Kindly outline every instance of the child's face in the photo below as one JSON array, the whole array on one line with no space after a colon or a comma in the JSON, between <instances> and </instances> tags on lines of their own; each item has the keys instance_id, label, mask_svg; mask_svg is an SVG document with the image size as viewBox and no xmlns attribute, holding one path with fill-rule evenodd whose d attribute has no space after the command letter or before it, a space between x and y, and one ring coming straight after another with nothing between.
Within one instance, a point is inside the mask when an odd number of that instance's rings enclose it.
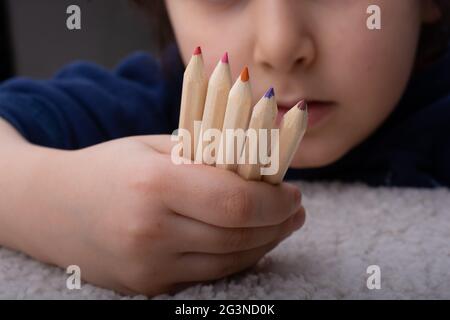
<instances>
[{"instance_id":1,"label":"child's face","mask_svg":"<svg viewBox=\"0 0 450 320\"><path fill-rule=\"evenodd\" d=\"M310 122L308 130L292 163L293 167L318 167L334 162L370 135L390 114L399 100L406 86L414 64L421 24L438 18L439 13L432 0L200 0L165 0L184 62L189 61L193 48L199 45L203 46L206 69L210 74L225 51L229 52L233 76L237 77L243 67L248 66L250 70L255 104L270 86L275 87L281 117L284 111L304 97L309 101ZM369 30L367 26L367 8L374 4L381 8L381 30Z\"/></svg>"}]
</instances>

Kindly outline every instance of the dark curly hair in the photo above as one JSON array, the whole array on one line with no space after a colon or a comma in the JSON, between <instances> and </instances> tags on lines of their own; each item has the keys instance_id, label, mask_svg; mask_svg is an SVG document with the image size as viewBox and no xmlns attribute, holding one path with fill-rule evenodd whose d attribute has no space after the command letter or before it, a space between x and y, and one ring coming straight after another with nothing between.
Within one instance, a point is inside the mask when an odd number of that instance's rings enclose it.
<instances>
[{"instance_id":1,"label":"dark curly hair","mask_svg":"<svg viewBox=\"0 0 450 320\"><path fill-rule=\"evenodd\" d=\"M417 54L416 67L419 69L431 63L444 54L447 50L450 39L450 0L434 0L441 10L442 18L437 22L433 24L423 26ZM158 30L155 35L160 52L170 43L175 40L173 31L165 5L164 0L131 0L136 4L143 7L149 14L151 18L151 22L154 30Z\"/></svg>"},{"instance_id":2,"label":"dark curly hair","mask_svg":"<svg viewBox=\"0 0 450 320\"><path fill-rule=\"evenodd\" d=\"M434 0L438 5L441 11L442 17L437 23L430 25L424 25L422 28L422 32L417 55L417 67L421 68L431 63L444 54L448 49L450 38L450 0Z\"/></svg>"}]
</instances>

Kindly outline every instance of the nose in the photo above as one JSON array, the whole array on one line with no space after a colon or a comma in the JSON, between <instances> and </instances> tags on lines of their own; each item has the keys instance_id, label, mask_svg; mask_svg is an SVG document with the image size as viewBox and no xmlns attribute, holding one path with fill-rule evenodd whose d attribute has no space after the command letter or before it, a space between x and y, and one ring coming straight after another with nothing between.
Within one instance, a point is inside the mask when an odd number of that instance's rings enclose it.
<instances>
[{"instance_id":1,"label":"nose","mask_svg":"<svg viewBox=\"0 0 450 320\"><path fill-rule=\"evenodd\" d=\"M306 19L301 18L307 14L303 10L304 1L300 0L259 0L254 2L256 15L255 20L256 34L254 46L254 59L256 64L260 65L266 69L288 73L299 68L305 68L313 62L316 53L312 34L309 32Z\"/></svg>"}]
</instances>

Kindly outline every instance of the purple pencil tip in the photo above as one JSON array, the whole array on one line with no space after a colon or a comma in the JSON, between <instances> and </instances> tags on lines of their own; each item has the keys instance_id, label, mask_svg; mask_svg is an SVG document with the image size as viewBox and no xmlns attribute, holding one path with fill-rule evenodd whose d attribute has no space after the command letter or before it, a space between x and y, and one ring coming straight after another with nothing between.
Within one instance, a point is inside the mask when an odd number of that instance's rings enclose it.
<instances>
[{"instance_id":1,"label":"purple pencil tip","mask_svg":"<svg viewBox=\"0 0 450 320\"><path fill-rule=\"evenodd\" d=\"M270 88L266 93L264 96L265 98L270 99L270 98L274 97L275 94L274 89L275 88Z\"/></svg>"}]
</instances>

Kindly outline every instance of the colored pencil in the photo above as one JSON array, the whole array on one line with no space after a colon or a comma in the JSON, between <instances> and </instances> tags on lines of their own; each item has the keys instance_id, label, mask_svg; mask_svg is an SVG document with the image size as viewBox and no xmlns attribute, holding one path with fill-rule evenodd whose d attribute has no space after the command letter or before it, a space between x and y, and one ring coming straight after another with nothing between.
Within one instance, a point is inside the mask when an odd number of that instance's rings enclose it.
<instances>
[{"instance_id":1,"label":"colored pencil","mask_svg":"<svg viewBox=\"0 0 450 320\"><path fill-rule=\"evenodd\" d=\"M282 182L301 141L306 131L308 122L308 117L307 104L304 100L301 101L284 115L280 125L279 141L274 143L272 147L272 158L274 153L279 155L279 171L274 175L265 175L263 178L264 181L274 184L278 184Z\"/></svg>"},{"instance_id":2,"label":"colored pencil","mask_svg":"<svg viewBox=\"0 0 450 320\"><path fill-rule=\"evenodd\" d=\"M210 153L204 151L209 144L214 143L218 146L220 142L220 136L218 137L218 141L205 142L203 138L206 131L212 129L222 130L225 112L229 93L232 85L231 72L229 64L228 54L226 52L217 65L210 78L208 85L200 133L198 149L195 154L196 160L209 165L214 165L216 154L214 150Z\"/></svg>"},{"instance_id":3,"label":"colored pencil","mask_svg":"<svg viewBox=\"0 0 450 320\"><path fill-rule=\"evenodd\" d=\"M232 171L237 171L237 162L241 154L245 141L245 132L248 126L252 109L252 96L249 75L249 71L246 66L242 71L239 77L233 86L229 94L225 115L218 155L216 162L217 167ZM227 138L227 130L233 129L235 134L239 134L238 130L241 129L243 138L240 142L238 137L233 135L231 139Z\"/></svg>"},{"instance_id":4,"label":"colored pencil","mask_svg":"<svg viewBox=\"0 0 450 320\"><path fill-rule=\"evenodd\" d=\"M204 72L204 65L201 48L197 47L194 52L190 61L186 68L184 75L180 111L179 128L187 130L190 135L191 145L189 155L183 148L183 157L194 160L195 151L198 139L198 132L196 132L194 125L196 121L202 121L204 107L206 96L208 80ZM179 137L183 137L180 133Z\"/></svg>"},{"instance_id":5,"label":"colored pencil","mask_svg":"<svg viewBox=\"0 0 450 320\"><path fill-rule=\"evenodd\" d=\"M269 137L270 135L270 131L274 126L278 110L275 98L274 88L270 88L267 92L255 106L252 113L249 125L249 130L256 130L258 139L252 139L256 144L250 142L249 137L247 137L244 149L242 155L244 163L238 165L238 174L246 180L261 180L261 176L260 169L262 165L259 158L260 150L258 149L260 144L259 136L260 138L259 129L266 129ZM267 149L271 147L267 140ZM270 150L266 150L266 152L270 152Z\"/></svg>"}]
</instances>

